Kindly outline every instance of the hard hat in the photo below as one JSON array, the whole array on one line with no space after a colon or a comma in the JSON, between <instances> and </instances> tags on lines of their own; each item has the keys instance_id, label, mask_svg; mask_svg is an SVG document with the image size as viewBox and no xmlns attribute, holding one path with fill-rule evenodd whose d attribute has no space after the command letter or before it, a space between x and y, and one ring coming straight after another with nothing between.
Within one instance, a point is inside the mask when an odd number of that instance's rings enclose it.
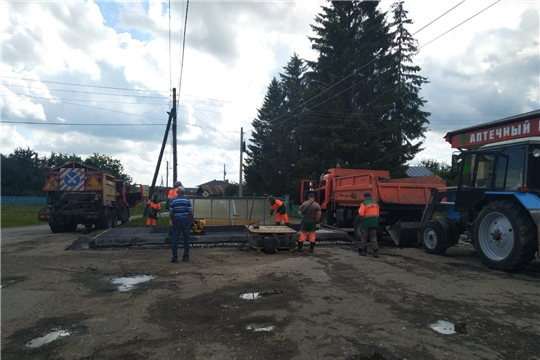
<instances>
[{"instance_id":1,"label":"hard hat","mask_svg":"<svg viewBox=\"0 0 540 360\"><path fill-rule=\"evenodd\" d=\"M182 186L182 182L181 181L177 181L174 183L174 187L177 187Z\"/></svg>"},{"instance_id":2,"label":"hard hat","mask_svg":"<svg viewBox=\"0 0 540 360\"><path fill-rule=\"evenodd\" d=\"M178 185L178 192L185 192L185 190L184 186L180 185L179 187Z\"/></svg>"},{"instance_id":3,"label":"hard hat","mask_svg":"<svg viewBox=\"0 0 540 360\"><path fill-rule=\"evenodd\" d=\"M268 201L270 201L274 200L274 197L271 195L270 194L267 198Z\"/></svg>"}]
</instances>

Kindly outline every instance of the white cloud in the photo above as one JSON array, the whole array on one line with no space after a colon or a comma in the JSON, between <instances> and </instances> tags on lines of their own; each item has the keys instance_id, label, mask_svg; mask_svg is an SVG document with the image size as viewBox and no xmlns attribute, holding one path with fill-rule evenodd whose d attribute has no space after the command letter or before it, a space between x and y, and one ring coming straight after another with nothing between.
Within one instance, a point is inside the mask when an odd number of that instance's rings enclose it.
<instances>
[{"instance_id":1,"label":"white cloud","mask_svg":"<svg viewBox=\"0 0 540 360\"><path fill-rule=\"evenodd\" d=\"M169 50L169 15L167 2L97 2L91 1L0 2L0 22L2 30L2 121L29 120L70 124L62 126L31 126L2 124L2 152L8 152L18 147L29 147L44 155L53 151L86 157L98 152L120 159L128 173L138 182L148 184L152 181L170 108L167 102L170 85L178 88L179 81L185 9L180 2L171 2L171 37ZM303 59L314 60L316 56L308 39L315 16L327 1L304 1L276 2L240 1L213 2L195 1L190 3L178 115L179 177L189 187L214 179L222 179L224 163L228 179L238 182L240 127L248 140L252 121L261 105L271 79L279 74L295 52ZM424 150L415 160L430 158L449 161L452 150L442 138L447 131L539 108L539 73L538 4L533 2L500 2L422 49L415 60L430 83L424 85L421 94L428 102L425 110L432 112ZM422 46L491 4L491 0L465 1L415 36ZM415 24L410 28L413 33L461 1L441 3L429 0L415 0L404 3ZM166 160L172 166L170 135L157 181L166 180ZM80 124L122 124L123 126L79 126ZM382 8L388 10L394 0L382 0ZM79 87L66 84L83 84L103 87ZM134 92L122 89L145 89L149 91ZM164 125L139 126L144 123ZM29 97L13 96L16 92ZM173 181L169 171L169 184Z\"/></svg>"}]
</instances>

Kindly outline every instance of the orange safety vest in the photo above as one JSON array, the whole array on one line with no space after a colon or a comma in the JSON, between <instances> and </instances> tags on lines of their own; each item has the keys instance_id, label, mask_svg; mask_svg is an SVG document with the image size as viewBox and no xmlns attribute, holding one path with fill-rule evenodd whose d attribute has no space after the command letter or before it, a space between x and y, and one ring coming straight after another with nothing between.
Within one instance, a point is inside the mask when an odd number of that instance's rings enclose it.
<instances>
[{"instance_id":1,"label":"orange safety vest","mask_svg":"<svg viewBox=\"0 0 540 360\"><path fill-rule=\"evenodd\" d=\"M276 199L274 205L271 205L270 208L272 210L278 210L283 204L282 200Z\"/></svg>"},{"instance_id":2,"label":"orange safety vest","mask_svg":"<svg viewBox=\"0 0 540 360\"><path fill-rule=\"evenodd\" d=\"M178 188L174 188L170 190L169 189L168 198L169 199L173 198L177 196L177 192Z\"/></svg>"}]
</instances>

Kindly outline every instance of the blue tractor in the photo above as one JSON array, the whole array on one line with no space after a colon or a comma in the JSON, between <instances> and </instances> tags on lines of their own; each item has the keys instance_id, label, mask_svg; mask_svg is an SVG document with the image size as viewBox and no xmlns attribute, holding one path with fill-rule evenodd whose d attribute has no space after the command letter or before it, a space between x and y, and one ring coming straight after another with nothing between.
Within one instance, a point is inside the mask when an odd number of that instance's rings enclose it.
<instances>
[{"instance_id":1,"label":"blue tractor","mask_svg":"<svg viewBox=\"0 0 540 360\"><path fill-rule=\"evenodd\" d=\"M475 150L464 150L452 156L452 168L459 173L458 186L432 190L431 198L426 206L420 226L419 240L428 254L444 254L448 248L457 244L460 238L471 241L485 265L494 269L509 271L524 267L532 261L539 250L540 224L540 136L534 136L500 141L485 145ZM446 216L434 216L444 212ZM540 120L536 120L538 125L540 133Z\"/></svg>"}]
</instances>

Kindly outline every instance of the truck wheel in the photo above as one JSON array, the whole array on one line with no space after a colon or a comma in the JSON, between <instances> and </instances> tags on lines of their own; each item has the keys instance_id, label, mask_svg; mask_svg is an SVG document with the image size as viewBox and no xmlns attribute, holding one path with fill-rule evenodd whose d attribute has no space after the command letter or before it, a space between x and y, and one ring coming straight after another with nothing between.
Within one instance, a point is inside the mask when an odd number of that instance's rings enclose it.
<instances>
[{"instance_id":1,"label":"truck wheel","mask_svg":"<svg viewBox=\"0 0 540 360\"><path fill-rule=\"evenodd\" d=\"M436 220L430 220L422 226L420 234L420 238L423 246L426 253L432 254L441 255L445 253L447 248L444 236L444 230L441 224Z\"/></svg>"},{"instance_id":2,"label":"truck wheel","mask_svg":"<svg viewBox=\"0 0 540 360\"><path fill-rule=\"evenodd\" d=\"M118 214L116 210L113 210L111 213L111 228L116 228L118 221Z\"/></svg>"},{"instance_id":3,"label":"truck wheel","mask_svg":"<svg viewBox=\"0 0 540 360\"><path fill-rule=\"evenodd\" d=\"M71 232L75 232L77 230L78 224L76 221L72 221L65 225L65 227L66 231Z\"/></svg>"},{"instance_id":4,"label":"truck wheel","mask_svg":"<svg viewBox=\"0 0 540 360\"><path fill-rule=\"evenodd\" d=\"M52 223L49 223L50 228L52 233L58 233L65 232L65 228L64 225L60 225Z\"/></svg>"},{"instance_id":5,"label":"truck wheel","mask_svg":"<svg viewBox=\"0 0 540 360\"><path fill-rule=\"evenodd\" d=\"M128 207L124 205L121 212L121 216L120 219L122 224L129 222L130 216L130 211Z\"/></svg>"},{"instance_id":6,"label":"truck wheel","mask_svg":"<svg viewBox=\"0 0 540 360\"><path fill-rule=\"evenodd\" d=\"M512 202L499 200L488 204L479 214L474 227L474 241L475 247L483 261L488 267L500 270L514 270L525 266L533 259L537 246L535 233L536 229L527 211L521 206Z\"/></svg>"},{"instance_id":7,"label":"truck wheel","mask_svg":"<svg viewBox=\"0 0 540 360\"><path fill-rule=\"evenodd\" d=\"M360 229L361 218L360 216L356 216L354 222L354 233L355 237L357 240L361 240L361 227Z\"/></svg>"},{"instance_id":8,"label":"truck wheel","mask_svg":"<svg viewBox=\"0 0 540 360\"><path fill-rule=\"evenodd\" d=\"M104 208L103 211L99 220L100 224L100 229L109 229L111 226L111 213L109 209L108 208Z\"/></svg>"}]
</instances>

